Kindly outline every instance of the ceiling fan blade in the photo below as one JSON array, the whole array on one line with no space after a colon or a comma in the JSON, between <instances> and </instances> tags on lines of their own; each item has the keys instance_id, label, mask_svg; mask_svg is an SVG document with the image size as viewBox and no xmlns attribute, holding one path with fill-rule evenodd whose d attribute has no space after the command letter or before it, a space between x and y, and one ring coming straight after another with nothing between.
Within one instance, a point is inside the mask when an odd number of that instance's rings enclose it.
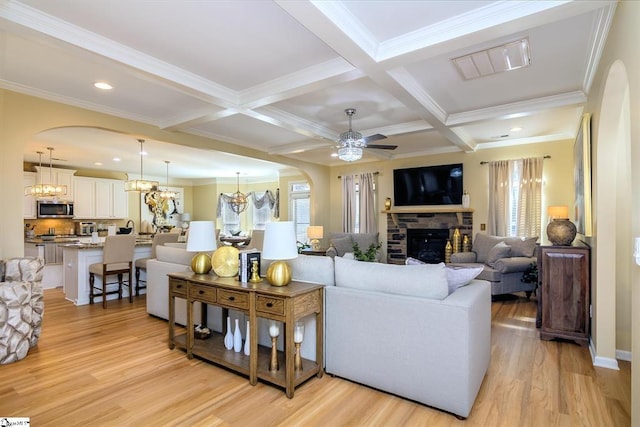
<instances>
[{"instance_id":1,"label":"ceiling fan blade","mask_svg":"<svg viewBox=\"0 0 640 427\"><path fill-rule=\"evenodd\" d=\"M375 135L371 135L365 138L367 142L370 142L387 138L387 136L380 134L373 134Z\"/></svg>"},{"instance_id":2,"label":"ceiling fan blade","mask_svg":"<svg viewBox=\"0 0 640 427\"><path fill-rule=\"evenodd\" d=\"M383 150L394 150L399 146L395 145L390 145L372 144L368 144L366 148L380 149Z\"/></svg>"},{"instance_id":3,"label":"ceiling fan blade","mask_svg":"<svg viewBox=\"0 0 640 427\"><path fill-rule=\"evenodd\" d=\"M68 161L67 159L57 158L53 157L52 160L59 161Z\"/></svg>"}]
</instances>

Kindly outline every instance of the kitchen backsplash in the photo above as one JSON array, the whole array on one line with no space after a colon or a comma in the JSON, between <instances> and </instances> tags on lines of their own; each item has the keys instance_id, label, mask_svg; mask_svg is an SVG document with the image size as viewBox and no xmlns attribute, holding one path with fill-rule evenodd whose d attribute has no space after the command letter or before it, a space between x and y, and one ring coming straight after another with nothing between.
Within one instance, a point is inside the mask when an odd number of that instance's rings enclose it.
<instances>
[{"instance_id":1,"label":"kitchen backsplash","mask_svg":"<svg viewBox=\"0 0 640 427\"><path fill-rule=\"evenodd\" d=\"M33 229L35 235L49 234L49 229L51 228L55 229L55 234L59 235L62 234L75 234L75 224L78 220L68 219L46 219L28 219L24 220L24 224L25 236L27 230ZM97 223L114 224L118 227L124 227L127 221L125 220L93 220Z\"/></svg>"}]
</instances>

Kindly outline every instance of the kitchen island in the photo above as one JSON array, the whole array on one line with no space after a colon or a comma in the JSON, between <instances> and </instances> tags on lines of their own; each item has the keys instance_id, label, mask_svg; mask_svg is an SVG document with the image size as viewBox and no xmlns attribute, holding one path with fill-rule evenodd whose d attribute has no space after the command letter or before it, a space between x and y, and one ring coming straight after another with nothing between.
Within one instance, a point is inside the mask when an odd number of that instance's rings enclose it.
<instances>
[{"instance_id":1,"label":"kitchen island","mask_svg":"<svg viewBox=\"0 0 640 427\"><path fill-rule=\"evenodd\" d=\"M94 244L86 243L68 243L70 244L61 245L63 249L63 286L66 299L73 302L76 305L84 305L89 304L89 265L96 263L101 263L103 259L103 243ZM151 239L145 239L136 242L133 261L142 258L150 257L151 253ZM123 298L129 296L130 288L124 286ZM106 300L117 299L117 295L108 295ZM96 277L96 286L101 286L100 277ZM131 280L135 287L135 273L133 273ZM117 287L117 284L107 286L108 291L113 287ZM143 273L140 278L146 280L145 272Z\"/></svg>"}]
</instances>

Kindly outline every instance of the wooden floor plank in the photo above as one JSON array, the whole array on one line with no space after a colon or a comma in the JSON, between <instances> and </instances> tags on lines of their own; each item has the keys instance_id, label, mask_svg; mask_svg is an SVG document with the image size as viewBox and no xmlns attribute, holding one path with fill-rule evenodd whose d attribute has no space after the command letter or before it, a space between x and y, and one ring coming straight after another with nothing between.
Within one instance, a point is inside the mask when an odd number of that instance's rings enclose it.
<instances>
[{"instance_id":1,"label":"wooden floor plank","mask_svg":"<svg viewBox=\"0 0 640 427\"><path fill-rule=\"evenodd\" d=\"M64 299L61 289L45 290L45 310L43 330L39 343L24 360L0 367L0 417L30 417L32 425L101 426L377 426L576 426L630 426L630 364L621 361L621 371L593 368L588 349L568 342L539 340L535 324L536 301L517 296L498 299L492 303L492 330L491 363L469 419L462 421L447 413L341 379L326 375L320 379L314 378L296 389L294 399L287 399L283 390L263 383L251 387L247 378L198 359L189 360L181 349L168 350L166 321L150 316L146 313L144 296L136 297L132 305L126 300L110 302L106 311L99 305L77 307Z\"/></svg>"}]
</instances>

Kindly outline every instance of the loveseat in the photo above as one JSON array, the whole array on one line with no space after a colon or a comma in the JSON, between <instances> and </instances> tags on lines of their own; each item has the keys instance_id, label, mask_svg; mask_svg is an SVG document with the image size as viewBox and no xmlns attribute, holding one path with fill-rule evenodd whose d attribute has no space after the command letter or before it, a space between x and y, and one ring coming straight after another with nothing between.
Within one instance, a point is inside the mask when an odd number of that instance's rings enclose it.
<instances>
[{"instance_id":1,"label":"loveseat","mask_svg":"<svg viewBox=\"0 0 640 427\"><path fill-rule=\"evenodd\" d=\"M366 252L372 244L376 247L379 243L379 233L358 233L332 232L330 238L330 245L325 254L331 257L339 256L342 257L346 254L350 254L354 252L354 246L357 242L359 248L362 252ZM378 249L376 252L376 261L380 261L382 257L382 252Z\"/></svg>"},{"instance_id":2,"label":"loveseat","mask_svg":"<svg viewBox=\"0 0 640 427\"><path fill-rule=\"evenodd\" d=\"M451 254L451 265L461 267L484 267L478 278L491 282L491 295L498 295L519 292L525 292L528 298L536 288L536 283L526 283L522 281L524 272L532 265L536 263L536 245L537 237L526 238L516 237L505 237L495 236L478 233L473 240L472 251Z\"/></svg>"}]
</instances>

